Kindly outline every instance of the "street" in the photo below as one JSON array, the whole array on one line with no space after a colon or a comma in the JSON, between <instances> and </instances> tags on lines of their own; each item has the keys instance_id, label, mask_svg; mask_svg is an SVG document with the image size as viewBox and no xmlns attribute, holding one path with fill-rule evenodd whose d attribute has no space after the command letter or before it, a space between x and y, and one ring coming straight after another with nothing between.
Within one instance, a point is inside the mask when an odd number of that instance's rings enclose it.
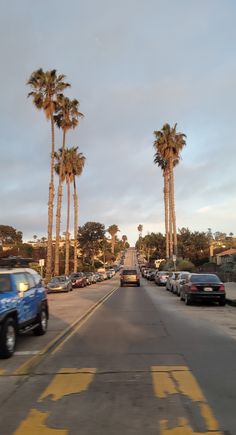
<instances>
[{"instance_id":1,"label":"street","mask_svg":"<svg viewBox=\"0 0 236 435\"><path fill-rule=\"evenodd\" d=\"M172 294L151 282L141 279L141 287L127 286L120 289L118 273L112 280L101 283L98 287L79 289L69 294L49 295L51 317L49 331L44 337L20 337L17 354L9 360L0 360L0 435L118 435L122 434L149 435L221 435L236 435L235 405L236 395L236 334L235 307L202 306L198 304L188 307ZM136 252L132 249L128 249L123 267L137 265Z\"/></svg>"}]
</instances>

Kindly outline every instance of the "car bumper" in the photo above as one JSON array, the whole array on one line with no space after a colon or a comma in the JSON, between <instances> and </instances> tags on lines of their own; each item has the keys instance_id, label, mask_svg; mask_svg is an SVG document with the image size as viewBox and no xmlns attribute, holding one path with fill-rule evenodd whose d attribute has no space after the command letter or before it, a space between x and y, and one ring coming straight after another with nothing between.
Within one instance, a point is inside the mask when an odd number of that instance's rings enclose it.
<instances>
[{"instance_id":1,"label":"car bumper","mask_svg":"<svg viewBox=\"0 0 236 435\"><path fill-rule=\"evenodd\" d=\"M200 300L225 300L226 296L227 295L223 292L190 292L189 295L191 295L191 298L197 300L197 299Z\"/></svg>"}]
</instances>

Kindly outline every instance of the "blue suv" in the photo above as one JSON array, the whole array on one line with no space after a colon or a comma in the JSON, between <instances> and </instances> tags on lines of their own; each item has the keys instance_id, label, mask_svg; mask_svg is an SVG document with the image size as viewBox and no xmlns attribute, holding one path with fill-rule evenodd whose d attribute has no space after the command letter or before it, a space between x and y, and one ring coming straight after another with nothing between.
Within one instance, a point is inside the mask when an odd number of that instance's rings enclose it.
<instances>
[{"instance_id":1,"label":"blue suv","mask_svg":"<svg viewBox=\"0 0 236 435\"><path fill-rule=\"evenodd\" d=\"M10 257L6 259L0 259L0 358L10 358L15 352L17 333L24 333L32 330L35 335L42 335L46 333L47 329L49 313L48 309L47 294L42 282L41 276L35 271L27 267L29 260L25 259L20 259L17 257Z\"/></svg>"}]
</instances>

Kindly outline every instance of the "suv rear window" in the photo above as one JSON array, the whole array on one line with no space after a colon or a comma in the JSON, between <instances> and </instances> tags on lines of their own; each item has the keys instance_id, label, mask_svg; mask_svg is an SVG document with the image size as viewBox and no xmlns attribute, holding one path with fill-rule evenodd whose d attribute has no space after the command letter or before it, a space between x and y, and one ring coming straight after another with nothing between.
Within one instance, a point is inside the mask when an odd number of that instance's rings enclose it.
<instances>
[{"instance_id":1,"label":"suv rear window","mask_svg":"<svg viewBox=\"0 0 236 435\"><path fill-rule=\"evenodd\" d=\"M220 283L220 279L215 275L206 274L202 275L192 275L190 280L191 282L204 283Z\"/></svg>"},{"instance_id":2,"label":"suv rear window","mask_svg":"<svg viewBox=\"0 0 236 435\"><path fill-rule=\"evenodd\" d=\"M136 275L137 273L137 271L135 270L123 270L122 274L123 272L123 275Z\"/></svg>"}]
</instances>

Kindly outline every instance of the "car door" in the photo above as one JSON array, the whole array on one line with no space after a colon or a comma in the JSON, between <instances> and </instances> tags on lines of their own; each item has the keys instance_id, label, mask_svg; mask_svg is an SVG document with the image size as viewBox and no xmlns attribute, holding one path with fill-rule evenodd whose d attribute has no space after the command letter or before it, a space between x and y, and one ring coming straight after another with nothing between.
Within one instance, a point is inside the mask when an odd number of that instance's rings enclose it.
<instances>
[{"instance_id":1,"label":"car door","mask_svg":"<svg viewBox=\"0 0 236 435\"><path fill-rule=\"evenodd\" d=\"M32 317L32 292L30 288L28 287L30 286L27 275L25 272L19 272L14 274L14 278L15 286L18 292L18 309L20 321L20 323L24 323L29 321Z\"/></svg>"}]
</instances>

